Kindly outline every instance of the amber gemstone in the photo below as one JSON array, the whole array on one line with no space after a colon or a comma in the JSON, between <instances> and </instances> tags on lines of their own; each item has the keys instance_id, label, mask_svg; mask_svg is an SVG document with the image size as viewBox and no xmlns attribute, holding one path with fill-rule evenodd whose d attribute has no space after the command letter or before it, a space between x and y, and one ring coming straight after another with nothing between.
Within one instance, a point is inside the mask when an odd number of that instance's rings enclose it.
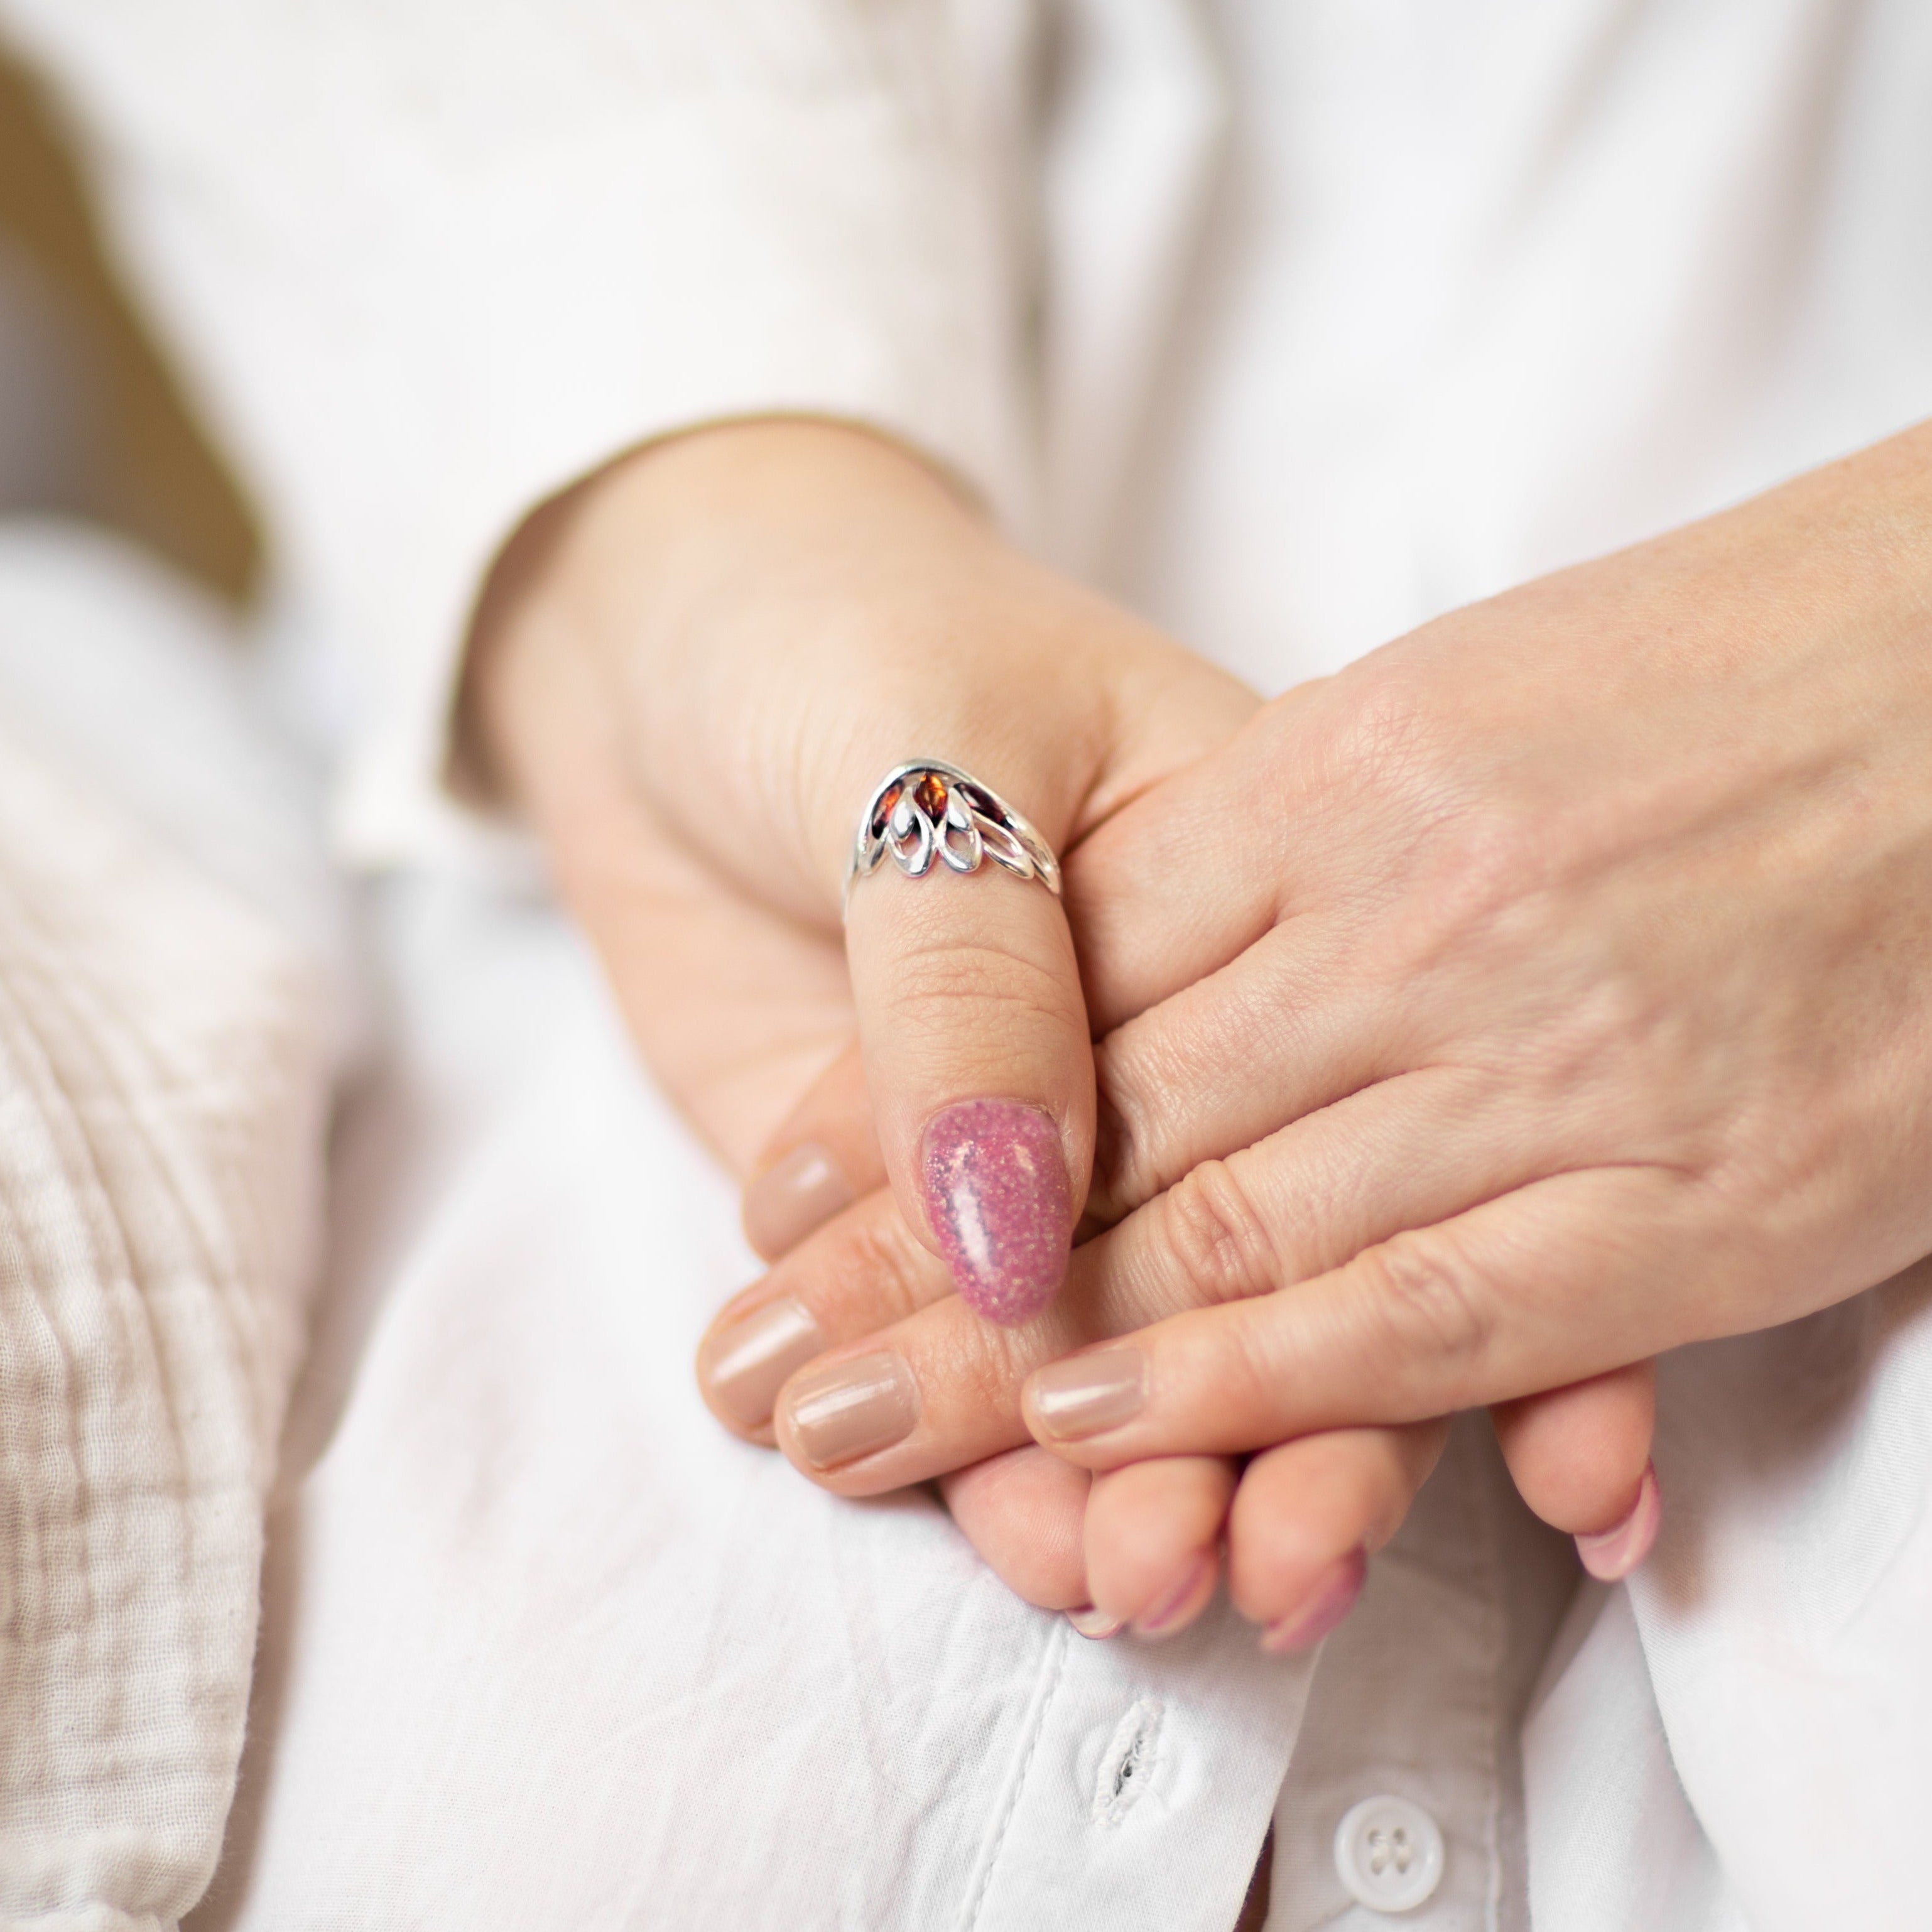
<instances>
[{"instance_id":1,"label":"amber gemstone","mask_svg":"<svg viewBox=\"0 0 1932 1932\"><path fill-rule=\"evenodd\" d=\"M920 777L913 794L914 804L928 819L937 824L944 816L947 800L945 780L938 774L928 772Z\"/></svg>"}]
</instances>

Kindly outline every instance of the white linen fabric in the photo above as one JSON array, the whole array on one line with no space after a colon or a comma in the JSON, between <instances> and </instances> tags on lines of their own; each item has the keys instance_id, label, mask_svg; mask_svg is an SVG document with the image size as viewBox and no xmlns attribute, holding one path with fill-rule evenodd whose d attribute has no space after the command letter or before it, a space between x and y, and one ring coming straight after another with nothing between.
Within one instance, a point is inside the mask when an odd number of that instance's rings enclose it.
<instances>
[{"instance_id":1,"label":"white linen fabric","mask_svg":"<svg viewBox=\"0 0 1932 1932\"><path fill-rule=\"evenodd\" d=\"M596 984L550 915L451 873L478 839L437 789L464 614L492 548L537 497L634 442L722 416L801 409L872 423L953 469L1021 531L1268 690L1328 668L1447 606L1697 513L1932 410L1932 15L1912 0L1064 1L734 0L224 6L214 0L3 0L0 16L65 91L133 264L260 494L278 542L284 612L312 662L344 664L354 736L338 824L345 851L418 868L386 888L380 943L397 992L384 1072L346 1124L334 1217L340 1243L278 1516L251 1748L224 1868L196 1925L1142 1927L1225 1932L1272 1806L1279 1856L1270 1932L1368 1926L1328 1848L1348 1805L1383 1792L1423 1804L1448 1841L1443 1885L1408 1923L1575 1931L1910 1927L1924 1916L1917 1821L1932 1804L1928 1319L1918 1275L1809 1323L1666 1364L1657 1459L1667 1508L1657 1554L1628 1587L1580 1595L1469 1428L1319 1664L1263 1664L1226 1618L1173 1648L1085 1646L1002 1597L926 1504L834 1504L704 1423L685 1366L702 1312L747 1270L721 1190L629 1068Z\"/></svg>"},{"instance_id":2,"label":"white linen fabric","mask_svg":"<svg viewBox=\"0 0 1932 1932\"><path fill-rule=\"evenodd\" d=\"M855 1508L809 1490L778 1459L723 1438L696 1396L689 1364L707 1312L749 1273L730 1188L634 1070L599 982L557 916L452 886L405 880L384 888L377 922L397 998L394 1051L344 1118L334 1216L351 1233L329 1285L290 1437L328 1445L272 1520L268 1596L250 1763L223 1870L194 1927L904 1927L1232 1926L1282 1773L1310 1672L1271 1663L1223 1622L1162 1657L1088 1642L1008 1594L925 1493Z\"/></svg>"},{"instance_id":3,"label":"white linen fabric","mask_svg":"<svg viewBox=\"0 0 1932 1932\"><path fill-rule=\"evenodd\" d=\"M333 1060L328 893L310 788L247 716L228 640L200 602L104 540L26 525L0 532L0 1924L48 1932L153 1932L195 1901L214 1869L242 1747L256 1623L262 1512L315 1259L322 1135Z\"/></svg>"},{"instance_id":4,"label":"white linen fabric","mask_svg":"<svg viewBox=\"0 0 1932 1932\"><path fill-rule=\"evenodd\" d=\"M762 0L701 7L675 0L524 0L479 8L435 0L237 7L220 0L3 0L0 22L41 65L95 154L99 188L123 252L274 534L277 563L300 628L325 639L334 667L317 694L361 724L338 800L338 844L358 861L472 854L476 827L449 807L436 782L450 678L473 596L495 548L536 501L633 443L704 418L788 409L855 416L908 438L1017 512L1031 487L1014 145L1031 9L1023 0L960 0L973 58L934 0L871 8Z\"/></svg>"}]
</instances>

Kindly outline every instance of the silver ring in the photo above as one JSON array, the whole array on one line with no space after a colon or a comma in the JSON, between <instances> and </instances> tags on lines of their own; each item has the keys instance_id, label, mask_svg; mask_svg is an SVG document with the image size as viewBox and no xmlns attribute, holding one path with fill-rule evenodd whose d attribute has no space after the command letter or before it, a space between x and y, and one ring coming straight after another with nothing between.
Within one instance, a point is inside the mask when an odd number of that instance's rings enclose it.
<instances>
[{"instance_id":1,"label":"silver ring","mask_svg":"<svg viewBox=\"0 0 1932 1932\"><path fill-rule=\"evenodd\" d=\"M939 862L962 874L972 873L988 858L1020 878L1039 880L1057 898L1061 891L1060 868L1052 850L1030 821L985 784L955 766L935 760L920 760L896 766L880 782L861 815L844 884L846 900L856 880L871 874L889 855L902 872L913 878L924 877Z\"/></svg>"}]
</instances>

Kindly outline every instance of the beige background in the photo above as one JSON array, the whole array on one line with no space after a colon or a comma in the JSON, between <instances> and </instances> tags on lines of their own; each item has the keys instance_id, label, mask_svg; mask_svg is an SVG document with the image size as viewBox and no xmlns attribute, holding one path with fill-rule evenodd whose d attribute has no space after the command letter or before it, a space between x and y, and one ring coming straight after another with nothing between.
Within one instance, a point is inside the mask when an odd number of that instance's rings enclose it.
<instances>
[{"instance_id":1,"label":"beige background","mask_svg":"<svg viewBox=\"0 0 1932 1932\"><path fill-rule=\"evenodd\" d=\"M10 419L16 441L50 424L61 452L32 465L34 482L16 484L9 508L48 507L90 514L133 536L234 601L245 600L259 574L260 540L243 500L186 410L164 364L122 295L92 219L83 180L47 100L19 66L0 58L0 256L20 320L16 326L39 350L19 359L29 392L16 398Z\"/></svg>"}]
</instances>

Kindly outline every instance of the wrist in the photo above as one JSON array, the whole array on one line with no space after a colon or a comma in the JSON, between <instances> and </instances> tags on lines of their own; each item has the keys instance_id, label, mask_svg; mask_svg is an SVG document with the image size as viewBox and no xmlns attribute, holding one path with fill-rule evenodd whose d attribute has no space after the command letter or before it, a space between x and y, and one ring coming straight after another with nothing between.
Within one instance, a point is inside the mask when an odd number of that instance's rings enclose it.
<instances>
[{"instance_id":1,"label":"wrist","mask_svg":"<svg viewBox=\"0 0 1932 1932\"><path fill-rule=\"evenodd\" d=\"M689 821L694 801L728 798L797 898L791 909L820 916L836 897L858 806L886 767L926 754L993 765L1055 843L1065 837L1105 755L1119 708L1108 686L1124 632L1164 652L1174 647L1012 550L934 471L880 437L832 424L773 420L700 431L622 459L533 514L504 550L480 608L472 647L467 710L473 742L500 790L543 819L551 763L578 761L578 734L593 729L621 739L620 762L655 808L701 847L712 828Z\"/></svg>"},{"instance_id":2,"label":"wrist","mask_svg":"<svg viewBox=\"0 0 1932 1932\"><path fill-rule=\"evenodd\" d=\"M861 625L881 574L896 575L909 591L926 562L946 553L1000 548L958 492L924 463L879 436L832 422L772 418L703 428L628 453L535 508L504 545L486 580L471 627L458 711L458 764L472 790L528 807L552 734L542 727L557 707L550 687L571 687L570 710L586 711L586 685L603 687L597 708L608 716L629 710L647 692L644 724L671 719L704 700L697 686L772 650L776 632L798 640L816 629Z\"/></svg>"}]
</instances>

